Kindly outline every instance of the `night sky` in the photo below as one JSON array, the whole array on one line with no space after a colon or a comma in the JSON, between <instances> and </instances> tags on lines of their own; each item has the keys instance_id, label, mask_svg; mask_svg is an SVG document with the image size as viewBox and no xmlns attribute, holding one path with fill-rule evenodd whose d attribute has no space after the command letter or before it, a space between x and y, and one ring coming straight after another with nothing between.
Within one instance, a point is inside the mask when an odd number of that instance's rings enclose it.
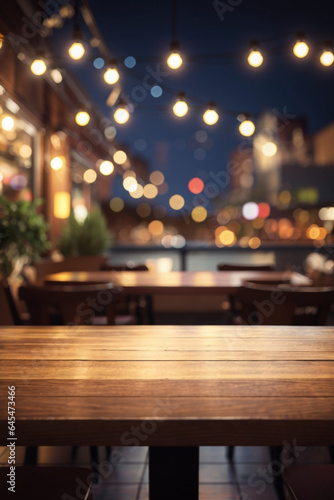
<instances>
[{"instance_id":1,"label":"night sky","mask_svg":"<svg viewBox=\"0 0 334 500\"><path fill-rule=\"evenodd\" d=\"M154 203L168 205L168 198L175 193L184 195L188 204L192 196L187 189L187 183L192 177L199 176L205 180L205 172L224 170L230 154L243 140L237 129L236 113L250 112L254 118L264 111L273 109L307 117L309 132L314 133L331 122L334 116L333 84L334 80L334 65L328 68L321 66L319 59L323 41L334 39L332 2L228 0L214 4L211 0L177 1L176 38L180 42L185 64L177 71L169 70L158 83L163 92L161 97L155 98L140 89L147 74L157 69L158 62L166 60L171 40L171 24L172 0L108 2L93 0L90 5L99 27L112 55L118 59L123 88L132 99L135 109L127 124L117 126L116 140L127 145L131 153L142 155L150 164L151 170L162 169L169 187L168 193L155 199ZM110 118L112 112L105 104L111 89L103 80L103 69L96 70L90 62L71 62L67 65L78 76L101 111ZM254 69L246 63L250 39L258 39L264 58L263 66ZM305 31L311 52L305 59L297 59L292 53L297 31ZM179 91L186 91L190 111L184 119L178 119L172 114L171 108ZM206 126L202 120L203 108L208 101L215 101L221 118L215 126ZM65 53L72 26L69 20L62 30L54 34L58 41L58 50ZM137 204L121 186L121 176L115 182L113 195L121 195L128 203ZM138 62L133 69L126 68L122 62L128 56L134 56ZM196 139L197 131L206 131L208 140L200 144ZM227 54L223 57L206 58L205 54ZM97 49L90 49L90 57L99 56ZM225 12L215 10L224 4L229 7Z\"/></svg>"}]
</instances>

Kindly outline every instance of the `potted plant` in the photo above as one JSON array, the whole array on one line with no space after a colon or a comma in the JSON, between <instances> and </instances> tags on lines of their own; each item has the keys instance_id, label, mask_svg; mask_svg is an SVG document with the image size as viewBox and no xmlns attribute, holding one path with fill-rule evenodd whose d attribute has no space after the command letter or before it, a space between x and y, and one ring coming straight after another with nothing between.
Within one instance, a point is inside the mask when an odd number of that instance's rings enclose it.
<instances>
[{"instance_id":1,"label":"potted plant","mask_svg":"<svg viewBox=\"0 0 334 500\"><path fill-rule=\"evenodd\" d=\"M70 256L74 257L78 256L99 255L103 254L111 245L111 238L106 221L101 211L98 207L94 207L93 211L89 213L83 222L78 222L73 214L69 217L67 224L63 228L61 236L57 243L58 250L66 257Z\"/></svg>"},{"instance_id":2,"label":"potted plant","mask_svg":"<svg viewBox=\"0 0 334 500\"><path fill-rule=\"evenodd\" d=\"M15 280L21 273L24 265L32 263L42 254L46 252L51 246L48 237L48 230L49 226L42 215L38 212L38 208L43 202L43 200L27 201L9 201L6 197L2 196L0 198L0 274L11 282Z\"/></svg>"}]
</instances>

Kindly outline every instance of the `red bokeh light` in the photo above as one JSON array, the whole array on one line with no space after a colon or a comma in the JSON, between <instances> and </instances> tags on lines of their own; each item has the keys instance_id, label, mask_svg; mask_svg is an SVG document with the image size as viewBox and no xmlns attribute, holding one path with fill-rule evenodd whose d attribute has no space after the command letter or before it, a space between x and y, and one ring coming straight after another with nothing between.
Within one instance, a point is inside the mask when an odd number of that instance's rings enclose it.
<instances>
[{"instance_id":1,"label":"red bokeh light","mask_svg":"<svg viewBox=\"0 0 334 500\"><path fill-rule=\"evenodd\" d=\"M194 177L196 178L193 178L189 181L188 186L189 191L194 194L198 194L202 192L204 188L204 183L200 178Z\"/></svg>"},{"instance_id":2,"label":"red bokeh light","mask_svg":"<svg viewBox=\"0 0 334 500\"><path fill-rule=\"evenodd\" d=\"M267 203L263 202L262 203L258 203L259 212L258 217L261 218L267 218L270 214L270 207Z\"/></svg>"}]
</instances>

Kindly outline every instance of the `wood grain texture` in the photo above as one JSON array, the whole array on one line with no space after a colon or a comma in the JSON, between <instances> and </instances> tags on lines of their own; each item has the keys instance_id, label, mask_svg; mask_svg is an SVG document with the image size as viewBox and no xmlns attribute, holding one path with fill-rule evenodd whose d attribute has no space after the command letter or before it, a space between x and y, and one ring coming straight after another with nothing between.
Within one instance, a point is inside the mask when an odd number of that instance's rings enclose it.
<instances>
[{"instance_id":1,"label":"wood grain texture","mask_svg":"<svg viewBox=\"0 0 334 500\"><path fill-rule=\"evenodd\" d=\"M124 289L124 293L135 294L196 294L204 292L210 294L225 293L234 294L247 280L291 280L292 283L304 285L310 284L310 280L304 276L297 273L289 272L263 271L228 271L224 272L216 271L176 271L164 274L144 271L139 273L129 272L116 272L100 271L98 272L66 272L49 275L45 277L44 283L48 285L54 284L65 283L72 285L79 283L93 284L106 283L112 283L116 284Z\"/></svg>"},{"instance_id":2,"label":"wood grain texture","mask_svg":"<svg viewBox=\"0 0 334 500\"><path fill-rule=\"evenodd\" d=\"M0 329L0 430L1 444L5 444L7 435L7 386L16 385L16 424L18 441L23 445L145 445L178 446L221 445L273 445L294 439L302 445L334 445L334 328L221 326L135 326L122 327L9 327Z\"/></svg>"}]
</instances>

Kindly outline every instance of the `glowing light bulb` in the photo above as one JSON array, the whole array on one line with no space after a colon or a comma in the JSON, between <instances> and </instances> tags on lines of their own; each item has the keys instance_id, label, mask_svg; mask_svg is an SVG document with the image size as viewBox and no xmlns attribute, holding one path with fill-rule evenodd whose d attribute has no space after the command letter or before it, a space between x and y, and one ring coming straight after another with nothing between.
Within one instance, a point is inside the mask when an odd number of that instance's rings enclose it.
<instances>
[{"instance_id":1,"label":"glowing light bulb","mask_svg":"<svg viewBox=\"0 0 334 500\"><path fill-rule=\"evenodd\" d=\"M83 56L85 53L85 49L82 43L80 42L73 42L68 50L68 52L71 58L75 60L80 60Z\"/></svg>"},{"instance_id":2,"label":"glowing light bulb","mask_svg":"<svg viewBox=\"0 0 334 500\"><path fill-rule=\"evenodd\" d=\"M83 110L81 110L76 114L75 119L76 123L81 126L84 126L88 124L90 120L90 116L87 111Z\"/></svg>"},{"instance_id":3,"label":"glowing light bulb","mask_svg":"<svg viewBox=\"0 0 334 500\"><path fill-rule=\"evenodd\" d=\"M9 132L13 130L15 125L14 119L10 116L6 116L2 118L1 122L1 126L4 131Z\"/></svg>"},{"instance_id":4,"label":"glowing light bulb","mask_svg":"<svg viewBox=\"0 0 334 500\"><path fill-rule=\"evenodd\" d=\"M115 61L111 61L108 68L107 69L104 74L104 78L105 82L111 85L115 84L119 79L119 73L116 66L116 62Z\"/></svg>"},{"instance_id":5,"label":"glowing light bulb","mask_svg":"<svg viewBox=\"0 0 334 500\"><path fill-rule=\"evenodd\" d=\"M51 168L54 170L58 171L59 170L63 167L64 163L64 158L62 157L55 157L51 159L50 164Z\"/></svg>"},{"instance_id":6,"label":"glowing light bulb","mask_svg":"<svg viewBox=\"0 0 334 500\"><path fill-rule=\"evenodd\" d=\"M41 58L36 58L32 63L31 65L31 69L32 73L38 76L39 76L43 75L46 71L47 67L44 60Z\"/></svg>"},{"instance_id":7,"label":"glowing light bulb","mask_svg":"<svg viewBox=\"0 0 334 500\"><path fill-rule=\"evenodd\" d=\"M130 115L128 111L125 107L125 106L121 104L116 110L114 113L114 118L117 123L122 124L126 123L129 119Z\"/></svg>"},{"instance_id":8,"label":"glowing light bulb","mask_svg":"<svg viewBox=\"0 0 334 500\"><path fill-rule=\"evenodd\" d=\"M270 142L266 142L262 147L262 152L264 156L269 157L274 157L277 152L277 146L275 143L268 141Z\"/></svg>"},{"instance_id":9,"label":"glowing light bulb","mask_svg":"<svg viewBox=\"0 0 334 500\"><path fill-rule=\"evenodd\" d=\"M208 109L204 112L203 117L203 121L208 125L213 125L218 122L219 117L218 113L215 111L214 107L214 103L209 103L208 105Z\"/></svg>"},{"instance_id":10,"label":"glowing light bulb","mask_svg":"<svg viewBox=\"0 0 334 500\"><path fill-rule=\"evenodd\" d=\"M102 174L106 176L111 174L114 170L114 166L112 162L107 160L105 161L104 161L100 164L99 169L101 173Z\"/></svg>"},{"instance_id":11,"label":"glowing light bulb","mask_svg":"<svg viewBox=\"0 0 334 500\"><path fill-rule=\"evenodd\" d=\"M177 69L182 65L183 61L179 51L180 47L179 43L175 41L171 43L171 47L170 48L171 52L167 59L167 65L172 69Z\"/></svg>"},{"instance_id":12,"label":"glowing light bulb","mask_svg":"<svg viewBox=\"0 0 334 500\"><path fill-rule=\"evenodd\" d=\"M255 126L253 122L249 119L245 119L240 123L239 127L239 131L241 134L242 135L246 137L249 137L253 135L255 130Z\"/></svg>"},{"instance_id":13,"label":"glowing light bulb","mask_svg":"<svg viewBox=\"0 0 334 500\"><path fill-rule=\"evenodd\" d=\"M320 57L320 61L323 66L327 66L327 67L333 64L334 60L334 55L332 49L332 45L330 41L326 41L324 44L324 48L323 52Z\"/></svg>"},{"instance_id":14,"label":"glowing light bulb","mask_svg":"<svg viewBox=\"0 0 334 500\"><path fill-rule=\"evenodd\" d=\"M297 36L297 41L294 46L293 48L293 52L296 57L301 58L302 58L306 57L309 51L309 48L307 44L304 40L305 36L304 33L298 33Z\"/></svg>"},{"instance_id":15,"label":"glowing light bulb","mask_svg":"<svg viewBox=\"0 0 334 500\"><path fill-rule=\"evenodd\" d=\"M252 50L249 55L247 60L248 60L249 65L253 67L258 67L262 65L263 61L263 57L260 51L254 50Z\"/></svg>"},{"instance_id":16,"label":"glowing light bulb","mask_svg":"<svg viewBox=\"0 0 334 500\"><path fill-rule=\"evenodd\" d=\"M188 112L188 106L184 99L185 98L185 94L184 93L180 93L178 96L178 99L173 106L173 112L176 116L180 117L184 117Z\"/></svg>"}]
</instances>

